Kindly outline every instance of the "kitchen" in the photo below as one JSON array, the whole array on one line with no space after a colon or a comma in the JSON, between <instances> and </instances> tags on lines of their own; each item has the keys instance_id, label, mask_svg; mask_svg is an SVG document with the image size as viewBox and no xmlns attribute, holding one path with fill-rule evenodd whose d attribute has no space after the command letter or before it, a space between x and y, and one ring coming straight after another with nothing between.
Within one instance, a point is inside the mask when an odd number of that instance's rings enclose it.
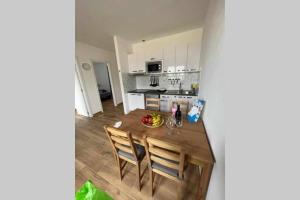
<instances>
[{"instance_id":1,"label":"kitchen","mask_svg":"<svg viewBox=\"0 0 300 200\"><path fill-rule=\"evenodd\" d=\"M155 199L174 199L182 195L188 199L205 199L206 194L211 195L210 199L220 199L214 196L223 196L216 185L223 187L222 180L215 176L222 168L222 161L215 159L208 140L209 136L206 132L206 127L203 120L208 110L214 110L210 99L205 95L208 87L212 91L209 84L211 79L207 75L208 50L207 41L213 35L204 22L206 11L201 18L198 8L195 13L192 4L181 3L190 7L185 15L181 11L182 6L178 6L178 10L171 6L159 6L152 4L155 11L159 8L165 17L159 15L158 19L154 19L155 15L149 17L148 13L141 19L144 13L144 6L133 9L136 4L128 11L128 6L123 2L122 6L118 5L111 15L105 19L99 15L98 22L108 21L107 28L113 28L110 33L113 39L111 47L103 32L101 40L102 44L112 51L103 51L105 47L93 47L86 42L79 41L76 46L79 65L93 61L109 63L112 68L112 82L117 88L114 93L121 97L116 105L103 104L104 112L99 109L92 110L93 117L88 121L92 123L85 126L85 130L92 129L91 134L96 133L104 139L88 140L89 145L91 151L88 153L78 145L79 153L75 156L78 161L86 163L89 168L102 167L93 169L99 178L103 178L120 191L120 195L128 195L135 199L148 199L152 194ZM186 153L176 152L187 156L182 156L180 167L184 163L190 167L187 171L180 169L180 173L187 172L184 179L186 186L179 194L173 192L178 185L171 181L164 180L154 184L155 191L151 190L151 184L150 175L151 169L147 170L146 177L142 177L143 170L147 165L148 157L135 163L132 173L122 173L122 165L115 162L111 153L117 147L120 151L121 147L112 145L109 138L115 141L111 128L118 128L117 132L130 133L135 144L143 146L147 153L144 136L160 140L159 143L164 142L171 143L179 146ZM194 115L189 115L194 100L199 98L205 100L205 111L197 123L191 123L190 116L199 117L199 112ZM90 71L82 70L86 75L88 84L93 85L93 67ZM176 15L176 27L166 27L169 23L168 17ZM136 21L129 17L125 18L128 13L138 19L139 25L127 24ZM81 186L88 177L77 181L77 190ZM94 141L103 144L101 148L92 144ZM97 108L98 104L95 100L92 107ZM175 104L181 111L176 110L173 117ZM181 21L186 17L190 17L187 22ZM110 190L111 196L119 196ZM166 20L166 25L160 24L162 20ZM86 159L93 160L93 163L87 163ZM100 188L107 189L102 185L96 185ZM219 44L218 40L213 40L214 44ZM97 156L93 157L93 152L98 152ZM97 13L107 14L106 10ZM96 183L98 179L90 177ZM210 184L211 175L214 182ZM79 128L77 134L82 135ZM140 164L144 165L141 172ZM200 6L204 11L206 6ZM208 69L215 69L211 65ZM132 150L126 149L130 152L136 152ZM171 10L167 15L166 10ZM88 17L85 22L89 22ZM143 148L139 147L139 152ZM175 156L177 161L179 156ZM171 164L173 168L178 168ZM189 114L186 118L187 111Z\"/></svg>"},{"instance_id":2,"label":"kitchen","mask_svg":"<svg viewBox=\"0 0 300 200\"><path fill-rule=\"evenodd\" d=\"M125 114L138 108L167 112L171 112L172 103L180 101L186 103L188 111L192 106L194 100L198 98L198 94L201 71L200 63L201 45L203 28L196 29L163 37L147 41L144 40L138 43L128 44L127 52L127 60L123 61L128 63L118 65L122 72L120 79L122 80L124 93L123 100ZM121 70L127 65L126 70Z\"/></svg>"}]
</instances>

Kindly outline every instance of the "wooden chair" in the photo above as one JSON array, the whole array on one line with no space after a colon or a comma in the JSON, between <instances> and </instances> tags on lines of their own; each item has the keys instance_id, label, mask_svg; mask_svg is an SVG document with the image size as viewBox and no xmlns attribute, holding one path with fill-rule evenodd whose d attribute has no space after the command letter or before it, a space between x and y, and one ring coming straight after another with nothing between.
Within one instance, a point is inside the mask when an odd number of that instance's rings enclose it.
<instances>
[{"instance_id":1,"label":"wooden chair","mask_svg":"<svg viewBox=\"0 0 300 200\"><path fill-rule=\"evenodd\" d=\"M153 195L153 191L154 173L161 175L170 179L179 182L181 186L183 182L184 163L185 157L184 151L180 147L154 138L146 137L143 142L145 146L148 163L149 173L150 171L151 191L151 195Z\"/></svg>"},{"instance_id":2,"label":"wooden chair","mask_svg":"<svg viewBox=\"0 0 300 200\"><path fill-rule=\"evenodd\" d=\"M159 110L160 106L160 99L152 98L146 98L145 103L146 101L146 107L145 105L146 109L156 110Z\"/></svg>"},{"instance_id":3,"label":"wooden chair","mask_svg":"<svg viewBox=\"0 0 300 200\"><path fill-rule=\"evenodd\" d=\"M119 167L119 171L121 182L122 180L122 170L125 166L127 162L131 163L137 166L138 176L137 175L138 181L138 189L141 190L141 182L140 169L141 163L143 159L145 156L145 151L144 147L138 144L133 143L132 137L130 133L129 132L125 132L112 127L104 126L104 129L113 148L114 155L118 166ZM126 162L125 163L122 167L122 160Z\"/></svg>"}]
</instances>

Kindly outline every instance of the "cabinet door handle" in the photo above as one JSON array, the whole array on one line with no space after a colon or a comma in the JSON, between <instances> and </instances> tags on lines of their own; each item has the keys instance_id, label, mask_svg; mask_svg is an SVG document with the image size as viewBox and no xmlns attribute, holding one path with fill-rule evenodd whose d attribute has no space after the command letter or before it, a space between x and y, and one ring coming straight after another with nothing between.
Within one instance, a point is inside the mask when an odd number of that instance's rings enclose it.
<instances>
[{"instance_id":1,"label":"cabinet door handle","mask_svg":"<svg viewBox=\"0 0 300 200\"><path fill-rule=\"evenodd\" d=\"M135 70L133 71L131 72L138 72Z\"/></svg>"},{"instance_id":2,"label":"cabinet door handle","mask_svg":"<svg viewBox=\"0 0 300 200\"><path fill-rule=\"evenodd\" d=\"M138 70L139 72L143 72L145 70Z\"/></svg>"}]
</instances>

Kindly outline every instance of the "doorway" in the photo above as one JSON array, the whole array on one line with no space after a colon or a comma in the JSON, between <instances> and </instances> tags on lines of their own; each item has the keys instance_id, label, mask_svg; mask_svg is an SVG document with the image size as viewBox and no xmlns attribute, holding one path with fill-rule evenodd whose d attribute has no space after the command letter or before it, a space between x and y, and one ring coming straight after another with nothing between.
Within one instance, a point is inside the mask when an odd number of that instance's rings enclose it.
<instances>
[{"instance_id":1,"label":"doorway","mask_svg":"<svg viewBox=\"0 0 300 200\"><path fill-rule=\"evenodd\" d=\"M107 63L95 62L93 62L94 70L97 83L97 87L99 92L100 99L102 103L103 107L103 111L105 111L106 110L104 105L109 104L114 104L114 99L113 90L111 80L111 76L109 67Z\"/></svg>"}]
</instances>

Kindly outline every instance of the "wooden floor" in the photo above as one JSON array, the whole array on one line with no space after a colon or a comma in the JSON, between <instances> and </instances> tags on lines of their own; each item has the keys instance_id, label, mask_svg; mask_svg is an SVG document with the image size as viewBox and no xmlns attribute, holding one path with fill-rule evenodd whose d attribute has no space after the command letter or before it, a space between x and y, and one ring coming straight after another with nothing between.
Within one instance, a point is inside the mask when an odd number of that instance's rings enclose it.
<instances>
[{"instance_id":1,"label":"wooden floor","mask_svg":"<svg viewBox=\"0 0 300 200\"><path fill-rule=\"evenodd\" d=\"M189 165L184 175L185 182L182 187L177 183L161 176L155 174L154 195L152 198L150 194L149 172L147 168L146 157L142 163L142 171L144 171L144 175L142 179L142 186L141 191L138 191L137 186L136 171L135 166L128 163L125 167L123 172L124 176L122 182L120 181L117 166L112 153L112 149L103 129L103 125L108 124L112 124L118 120L119 116L123 114L123 108L122 104L114 107L112 100L102 101L104 112L97 114L92 118L87 118L82 116L76 115L75 121L76 129L75 134L76 138L75 143L75 187L76 192L86 180L91 180L95 185L108 193L114 200L142 200L147 199L166 200L183 199L187 200L195 198L200 176L197 167L192 165ZM137 118L137 123L140 121Z\"/></svg>"}]
</instances>

